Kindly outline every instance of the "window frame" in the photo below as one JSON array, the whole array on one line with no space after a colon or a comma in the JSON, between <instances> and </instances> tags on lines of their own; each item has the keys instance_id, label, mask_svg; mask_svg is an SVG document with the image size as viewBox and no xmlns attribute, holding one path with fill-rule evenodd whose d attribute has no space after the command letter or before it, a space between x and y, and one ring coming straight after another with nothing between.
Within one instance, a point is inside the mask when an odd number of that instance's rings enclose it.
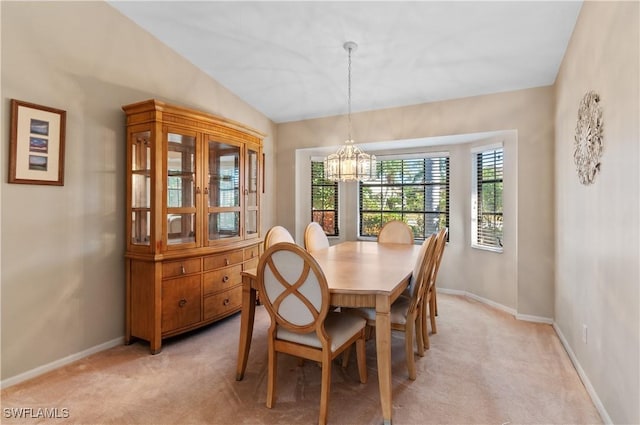
<instances>
[{"instance_id":1,"label":"window frame","mask_svg":"<svg viewBox=\"0 0 640 425\"><path fill-rule=\"evenodd\" d=\"M339 186L337 181L331 181L324 179L324 164L322 159L311 158L310 163L310 203L311 201L310 210L310 220L318 222L325 231L325 234L329 237L340 237L339 214ZM334 198L334 209L322 209L314 210L314 188L327 188L332 187L334 191L333 200ZM314 217L318 212L323 215L328 212L333 212L334 233L327 233L322 221L317 221ZM323 183L319 184L314 184L314 163L319 165L322 169Z\"/></svg>"},{"instance_id":2,"label":"window frame","mask_svg":"<svg viewBox=\"0 0 640 425\"><path fill-rule=\"evenodd\" d=\"M496 144L486 145L475 147L471 150L472 175L471 196L471 247L477 249L500 253L504 252L504 178L505 174L504 161L504 143L498 143ZM498 245L479 242L479 233L478 224L479 214L501 216L501 233L500 237L496 237ZM500 171L501 177L492 179L487 181L479 180L480 176L478 165L480 155L494 152L494 166L496 166L496 156L495 152L501 150L501 162ZM491 210L480 211L481 207L482 189L485 184L495 184L498 183L501 185L500 194L501 204L499 208L494 204L494 208Z\"/></svg>"},{"instance_id":3,"label":"window frame","mask_svg":"<svg viewBox=\"0 0 640 425\"><path fill-rule=\"evenodd\" d=\"M438 217L444 213L445 219L445 227L450 227L451 176L451 166L450 153L448 152L430 152L406 154L379 155L377 158L378 166L378 173L382 172L382 163L386 161L406 161L418 159L446 159L446 176L444 181L433 181L417 183L413 182L407 183L387 184L381 183L375 184L371 182L359 182L357 190L357 234L359 239L368 240L373 240L377 238L377 235L363 235L363 214L377 212L379 210L362 210L362 187L370 186L387 187L400 187L402 195L402 211L383 210L381 204L380 214L397 214L402 217L408 214L420 214L424 217L431 215ZM404 187L423 186L422 193L425 193L428 187L440 186L444 186L445 207L444 211L440 210L428 211L423 205L422 210L414 210L404 211L404 206L406 202L404 195ZM421 241L427 238L430 234L426 234L426 228L423 228L423 236L416 236L414 233L414 241ZM425 227L426 220L422 223ZM404 162L402 168L404 172Z\"/></svg>"}]
</instances>

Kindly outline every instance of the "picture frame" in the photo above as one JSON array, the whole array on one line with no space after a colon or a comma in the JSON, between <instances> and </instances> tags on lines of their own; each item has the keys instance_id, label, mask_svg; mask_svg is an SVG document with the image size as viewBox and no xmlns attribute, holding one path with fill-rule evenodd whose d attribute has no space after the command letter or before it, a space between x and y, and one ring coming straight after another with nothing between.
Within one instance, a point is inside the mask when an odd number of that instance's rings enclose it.
<instances>
[{"instance_id":1,"label":"picture frame","mask_svg":"<svg viewBox=\"0 0 640 425\"><path fill-rule=\"evenodd\" d=\"M11 98L11 117L9 167L9 183L64 186L65 131L66 121L66 111L22 101Z\"/></svg>"}]
</instances>

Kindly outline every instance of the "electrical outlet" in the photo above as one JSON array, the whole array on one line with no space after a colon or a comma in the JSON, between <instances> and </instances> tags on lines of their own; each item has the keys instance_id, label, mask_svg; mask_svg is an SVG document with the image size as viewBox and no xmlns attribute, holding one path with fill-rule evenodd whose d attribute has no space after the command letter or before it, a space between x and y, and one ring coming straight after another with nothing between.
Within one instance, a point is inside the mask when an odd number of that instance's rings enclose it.
<instances>
[{"instance_id":1,"label":"electrical outlet","mask_svg":"<svg viewBox=\"0 0 640 425\"><path fill-rule=\"evenodd\" d=\"M583 324L583 326L582 339L584 344L587 344L587 341L588 329L586 324Z\"/></svg>"}]
</instances>

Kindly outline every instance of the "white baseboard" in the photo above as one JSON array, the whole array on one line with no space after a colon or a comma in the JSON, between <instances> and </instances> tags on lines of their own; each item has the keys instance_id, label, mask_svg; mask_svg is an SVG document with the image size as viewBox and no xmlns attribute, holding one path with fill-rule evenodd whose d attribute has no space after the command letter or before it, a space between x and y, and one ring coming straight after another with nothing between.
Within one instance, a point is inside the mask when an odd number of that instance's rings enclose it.
<instances>
[{"instance_id":1,"label":"white baseboard","mask_svg":"<svg viewBox=\"0 0 640 425\"><path fill-rule=\"evenodd\" d=\"M444 288L437 288L437 292L454 295L459 295L467 297L488 305L492 307L505 312L513 316L518 320L538 323L553 324L554 320L550 318L532 315L520 314L514 309L488 299L482 297L467 291Z\"/></svg>"},{"instance_id":2,"label":"white baseboard","mask_svg":"<svg viewBox=\"0 0 640 425\"><path fill-rule=\"evenodd\" d=\"M595 406L602 419L605 424L614 424L607 412L591 383L588 377L581 366L575 354L555 321L553 327L579 376Z\"/></svg>"},{"instance_id":3,"label":"white baseboard","mask_svg":"<svg viewBox=\"0 0 640 425\"><path fill-rule=\"evenodd\" d=\"M124 344L124 337L120 337L101 344L52 362L38 367L15 376L0 381L0 390L19 383L38 376L88 356L101 351L120 345Z\"/></svg>"},{"instance_id":4,"label":"white baseboard","mask_svg":"<svg viewBox=\"0 0 640 425\"><path fill-rule=\"evenodd\" d=\"M515 315L516 319L530 322L546 324L552 325L554 322L554 320L550 318L539 316L530 315L524 314L519 314L519 313Z\"/></svg>"}]
</instances>

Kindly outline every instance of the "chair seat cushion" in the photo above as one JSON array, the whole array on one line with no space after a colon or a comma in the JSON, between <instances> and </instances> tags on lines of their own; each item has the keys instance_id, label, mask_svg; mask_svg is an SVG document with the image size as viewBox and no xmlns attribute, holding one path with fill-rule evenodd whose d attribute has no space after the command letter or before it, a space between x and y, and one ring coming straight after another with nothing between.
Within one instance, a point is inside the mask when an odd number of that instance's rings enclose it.
<instances>
[{"instance_id":1,"label":"chair seat cushion","mask_svg":"<svg viewBox=\"0 0 640 425\"><path fill-rule=\"evenodd\" d=\"M406 324L407 313L411 302L410 298L401 295L391 306L390 315L390 320L392 324L402 325ZM375 321L376 317L376 312L375 308L358 308L353 310L358 314L370 321Z\"/></svg>"},{"instance_id":2,"label":"chair seat cushion","mask_svg":"<svg viewBox=\"0 0 640 425\"><path fill-rule=\"evenodd\" d=\"M324 323L325 329L331 340L331 351L333 352L365 327L366 321L363 317L347 312L329 312ZM277 331L277 339L293 342L318 348L323 348L315 332L303 334L296 333L283 328L279 327Z\"/></svg>"}]
</instances>

